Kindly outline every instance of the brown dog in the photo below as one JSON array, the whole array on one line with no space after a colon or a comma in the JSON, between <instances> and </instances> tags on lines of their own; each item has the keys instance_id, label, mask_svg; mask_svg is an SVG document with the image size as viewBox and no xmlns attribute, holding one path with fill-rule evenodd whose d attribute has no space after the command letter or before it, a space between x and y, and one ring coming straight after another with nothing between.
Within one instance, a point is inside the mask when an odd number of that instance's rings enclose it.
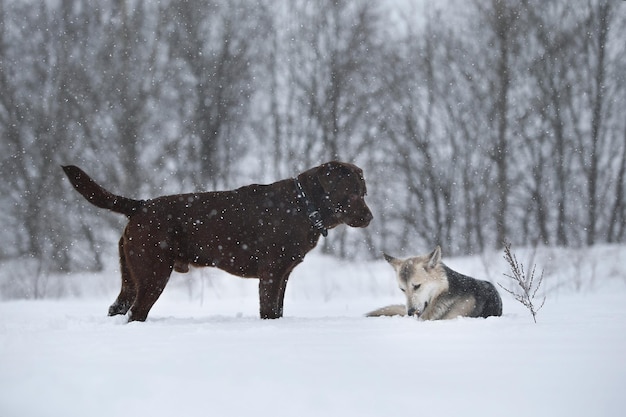
<instances>
[{"instance_id":1,"label":"brown dog","mask_svg":"<svg viewBox=\"0 0 626 417\"><path fill-rule=\"evenodd\" d=\"M122 282L121 293L109 309L109 315L126 314L130 308L129 321L144 321L166 285L173 269L179 272L188 272L189 265L200 266L214 266L237 276L259 278L260 318L282 318L285 289L290 273L317 244L320 234L326 235L328 229L344 224L354 227L366 227L372 219L372 214L365 202L366 186L361 169L354 165L340 162L330 162L308 170L293 178L266 185L253 184L231 191L208 192L172 195L141 201L115 195L102 188L78 167L65 165L63 169L76 190L92 204L127 216L129 221L119 242Z\"/></svg>"}]
</instances>

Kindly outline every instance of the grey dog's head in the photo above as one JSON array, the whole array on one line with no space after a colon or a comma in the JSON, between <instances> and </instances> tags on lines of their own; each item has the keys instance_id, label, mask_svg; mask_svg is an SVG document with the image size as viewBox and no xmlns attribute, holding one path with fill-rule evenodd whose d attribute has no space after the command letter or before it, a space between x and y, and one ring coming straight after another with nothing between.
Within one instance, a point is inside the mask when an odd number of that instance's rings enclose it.
<instances>
[{"instance_id":1,"label":"grey dog's head","mask_svg":"<svg viewBox=\"0 0 626 417\"><path fill-rule=\"evenodd\" d=\"M448 283L446 275L441 262L441 250L438 245L430 254L422 256L418 256L405 259L398 259L384 253L384 258L390 263L395 270L398 284L401 291L405 294L406 298L407 314L411 316L415 315L418 317L422 316L428 307L440 294L448 289Z\"/></svg>"}]
</instances>

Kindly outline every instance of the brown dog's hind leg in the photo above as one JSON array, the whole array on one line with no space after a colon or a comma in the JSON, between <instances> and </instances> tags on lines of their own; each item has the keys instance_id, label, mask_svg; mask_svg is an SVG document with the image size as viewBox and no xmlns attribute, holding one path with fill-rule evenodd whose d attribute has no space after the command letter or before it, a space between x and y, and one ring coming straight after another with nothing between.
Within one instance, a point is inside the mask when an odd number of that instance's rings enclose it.
<instances>
[{"instance_id":1,"label":"brown dog's hind leg","mask_svg":"<svg viewBox=\"0 0 626 417\"><path fill-rule=\"evenodd\" d=\"M124 237L122 237L119 242L119 251L121 274L121 290L116 300L109 308L108 315L110 316L126 314L134 302L136 290L130 271L127 265L124 249Z\"/></svg>"},{"instance_id":2,"label":"brown dog's hind leg","mask_svg":"<svg viewBox=\"0 0 626 417\"><path fill-rule=\"evenodd\" d=\"M129 321L145 321L150 310L161 294L165 287L168 281L174 266L174 259L171 251L166 248L161 248L150 241L142 244L140 239L135 239L131 247L127 246L125 249L128 266L135 280L136 292L134 303L130 309Z\"/></svg>"},{"instance_id":3,"label":"brown dog's hind leg","mask_svg":"<svg viewBox=\"0 0 626 417\"><path fill-rule=\"evenodd\" d=\"M152 277L148 283L144 282L138 288L136 300L130 311L129 321L145 321L150 310L161 294L167 283L171 272L171 267L166 271L155 272L155 276Z\"/></svg>"}]
</instances>

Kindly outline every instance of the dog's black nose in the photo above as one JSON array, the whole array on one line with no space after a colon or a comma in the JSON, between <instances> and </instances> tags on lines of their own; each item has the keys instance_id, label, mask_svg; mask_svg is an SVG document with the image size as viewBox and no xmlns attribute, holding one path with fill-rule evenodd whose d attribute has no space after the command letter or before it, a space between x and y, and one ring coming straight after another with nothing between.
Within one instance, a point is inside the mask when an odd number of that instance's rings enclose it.
<instances>
[{"instance_id":1,"label":"dog's black nose","mask_svg":"<svg viewBox=\"0 0 626 417\"><path fill-rule=\"evenodd\" d=\"M416 311L416 309L414 308L409 308L407 311L407 315L410 316L414 316Z\"/></svg>"}]
</instances>

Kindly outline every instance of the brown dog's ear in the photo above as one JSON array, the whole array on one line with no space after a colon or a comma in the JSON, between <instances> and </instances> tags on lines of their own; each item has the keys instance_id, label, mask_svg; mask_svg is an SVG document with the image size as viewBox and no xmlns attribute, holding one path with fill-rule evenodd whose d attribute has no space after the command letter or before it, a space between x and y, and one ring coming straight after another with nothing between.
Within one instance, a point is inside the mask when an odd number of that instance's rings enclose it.
<instances>
[{"instance_id":1,"label":"brown dog's ear","mask_svg":"<svg viewBox=\"0 0 626 417\"><path fill-rule=\"evenodd\" d=\"M351 170L342 163L337 161L332 161L322 165L318 175L319 180L324 190L327 194L333 191L341 180L342 179L353 174Z\"/></svg>"}]
</instances>

